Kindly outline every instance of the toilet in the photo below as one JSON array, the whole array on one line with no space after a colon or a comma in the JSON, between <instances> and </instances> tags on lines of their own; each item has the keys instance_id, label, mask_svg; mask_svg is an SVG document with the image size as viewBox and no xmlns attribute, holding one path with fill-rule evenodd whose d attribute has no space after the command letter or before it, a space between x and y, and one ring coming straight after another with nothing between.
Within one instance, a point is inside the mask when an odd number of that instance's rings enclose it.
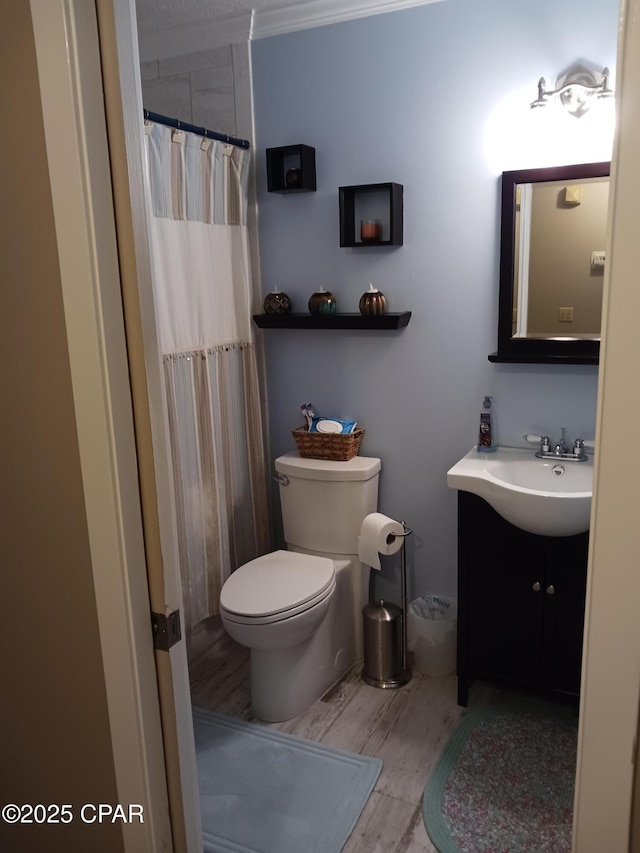
<instances>
[{"instance_id":1,"label":"toilet","mask_svg":"<svg viewBox=\"0 0 640 853\"><path fill-rule=\"evenodd\" d=\"M345 462L303 458L294 452L275 459L286 549L274 551L240 566L224 583L220 597L220 613L224 628L234 640L250 649L251 704L255 717L268 722L284 721L300 715L336 683L362 654L362 608L368 601L368 572L358 559L358 537L364 517L377 509L380 460L372 457L357 457Z\"/></svg>"}]
</instances>

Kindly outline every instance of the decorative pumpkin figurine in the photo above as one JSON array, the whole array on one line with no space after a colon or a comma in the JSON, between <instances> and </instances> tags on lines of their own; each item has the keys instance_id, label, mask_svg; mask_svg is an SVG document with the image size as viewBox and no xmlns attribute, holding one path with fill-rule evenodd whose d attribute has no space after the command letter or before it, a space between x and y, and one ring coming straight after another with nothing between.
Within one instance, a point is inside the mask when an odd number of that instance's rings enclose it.
<instances>
[{"instance_id":1,"label":"decorative pumpkin figurine","mask_svg":"<svg viewBox=\"0 0 640 853\"><path fill-rule=\"evenodd\" d=\"M314 292L309 299L308 306L309 312L313 314L332 314L336 312L337 304L335 299L331 292L327 291L320 287L319 291Z\"/></svg>"},{"instance_id":2,"label":"decorative pumpkin figurine","mask_svg":"<svg viewBox=\"0 0 640 853\"><path fill-rule=\"evenodd\" d=\"M301 186L302 180L302 173L300 168L295 167L288 170L285 175L285 183L288 188L297 188Z\"/></svg>"},{"instance_id":3,"label":"decorative pumpkin figurine","mask_svg":"<svg viewBox=\"0 0 640 853\"><path fill-rule=\"evenodd\" d=\"M386 299L383 293L376 288L370 282L369 290L363 293L359 301L359 309L361 314L367 316L379 316L384 314L386 307Z\"/></svg>"},{"instance_id":4,"label":"decorative pumpkin figurine","mask_svg":"<svg viewBox=\"0 0 640 853\"><path fill-rule=\"evenodd\" d=\"M263 305L265 314L274 315L281 315L291 313L292 304L290 299L286 293L274 290L266 296Z\"/></svg>"}]
</instances>

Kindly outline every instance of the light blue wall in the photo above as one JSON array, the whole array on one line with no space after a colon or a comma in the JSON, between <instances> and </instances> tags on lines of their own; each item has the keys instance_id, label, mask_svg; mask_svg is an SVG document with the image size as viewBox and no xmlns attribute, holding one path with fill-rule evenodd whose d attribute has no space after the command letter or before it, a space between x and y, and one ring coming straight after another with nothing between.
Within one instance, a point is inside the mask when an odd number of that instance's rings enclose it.
<instances>
[{"instance_id":1,"label":"light blue wall","mask_svg":"<svg viewBox=\"0 0 640 853\"><path fill-rule=\"evenodd\" d=\"M610 158L610 141L596 142L597 121L564 117L565 124L553 125L547 111L529 111L540 75L550 82L578 58L615 68L618 0L540 0L534 4L504 0L444 0L440 3L253 42L261 262L265 292L278 287L291 295L295 310L304 312L309 295L321 285L335 293L341 311L356 311L359 297L371 280L387 295L391 311L411 310L414 314L406 330L389 332L265 331L272 456L294 449L290 429L300 423L299 403L311 400L321 414L354 418L367 429L361 453L382 458L379 510L407 522L415 531L408 553L411 596L429 590L453 594L456 583L456 493L446 487L446 470L476 442L478 415L484 393L497 398L499 442L519 445L524 431L556 433L565 425L569 436L594 436L597 368L580 366L492 365L486 356L496 348L499 240L499 175L502 170ZM338 186L390 181L404 184L404 247L348 249L339 247ZM301 143L316 147L318 192L282 195L266 193L264 148ZM397 558L389 558L376 588L383 593L397 572Z\"/></svg>"}]
</instances>

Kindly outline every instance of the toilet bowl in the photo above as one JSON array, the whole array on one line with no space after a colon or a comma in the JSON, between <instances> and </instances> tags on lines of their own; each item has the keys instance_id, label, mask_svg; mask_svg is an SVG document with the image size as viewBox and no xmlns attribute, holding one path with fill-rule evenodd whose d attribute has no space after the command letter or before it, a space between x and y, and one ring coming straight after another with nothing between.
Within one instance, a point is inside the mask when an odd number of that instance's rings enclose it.
<instances>
[{"instance_id":1,"label":"toilet bowl","mask_svg":"<svg viewBox=\"0 0 640 853\"><path fill-rule=\"evenodd\" d=\"M223 625L233 640L251 649L251 687L252 709L257 718L270 722L282 721L299 715L343 674L327 664L325 650L332 642L327 633L333 621L326 618L335 609L336 575L333 561L321 556L279 550L258 558L238 568L223 586L220 602L220 612Z\"/></svg>"},{"instance_id":2,"label":"toilet bowl","mask_svg":"<svg viewBox=\"0 0 640 853\"><path fill-rule=\"evenodd\" d=\"M253 560L237 569L223 587L220 600L220 609L223 625L231 637L239 643L250 648L275 649L296 645L309 639L326 616L336 587L333 561L326 558L279 550Z\"/></svg>"},{"instance_id":3,"label":"toilet bowl","mask_svg":"<svg viewBox=\"0 0 640 853\"><path fill-rule=\"evenodd\" d=\"M357 555L357 538L363 518L376 509L379 459L360 457L344 462L303 459L296 453L277 458L275 467L279 474L284 530L289 550L277 550L246 563L234 571L223 586L220 597L220 613L223 626L232 639L251 650L251 703L254 716L268 722L285 721L301 714L335 684L355 661L361 649L361 610L364 603L364 571Z\"/></svg>"}]
</instances>

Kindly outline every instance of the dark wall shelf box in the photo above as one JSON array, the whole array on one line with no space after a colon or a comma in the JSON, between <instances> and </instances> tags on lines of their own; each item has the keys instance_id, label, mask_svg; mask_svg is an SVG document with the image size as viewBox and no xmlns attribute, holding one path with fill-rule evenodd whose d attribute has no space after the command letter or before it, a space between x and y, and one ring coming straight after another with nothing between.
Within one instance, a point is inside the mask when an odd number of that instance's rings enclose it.
<instances>
[{"instance_id":1,"label":"dark wall shelf box","mask_svg":"<svg viewBox=\"0 0 640 853\"><path fill-rule=\"evenodd\" d=\"M374 184L339 187L340 234L340 247L400 246L403 244L403 186L396 183L380 183ZM361 235L361 221L376 220L381 228L380 239L372 241L363 241Z\"/></svg>"},{"instance_id":2,"label":"dark wall shelf box","mask_svg":"<svg viewBox=\"0 0 640 853\"><path fill-rule=\"evenodd\" d=\"M277 315L258 314L253 316L254 321L259 328L304 329L337 329L392 330L407 326L411 317L411 311L406 312L385 314L378 316L364 316L358 313L329 314L325 315L305 313L299 314Z\"/></svg>"},{"instance_id":3,"label":"dark wall shelf box","mask_svg":"<svg viewBox=\"0 0 640 853\"><path fill-rule=\"evenodd\" d=\"M302 144L266 149L267 181L268 191L278 193L311 192L316 191L316 181L315 148Z\"/></svg>"}]
</instances>

